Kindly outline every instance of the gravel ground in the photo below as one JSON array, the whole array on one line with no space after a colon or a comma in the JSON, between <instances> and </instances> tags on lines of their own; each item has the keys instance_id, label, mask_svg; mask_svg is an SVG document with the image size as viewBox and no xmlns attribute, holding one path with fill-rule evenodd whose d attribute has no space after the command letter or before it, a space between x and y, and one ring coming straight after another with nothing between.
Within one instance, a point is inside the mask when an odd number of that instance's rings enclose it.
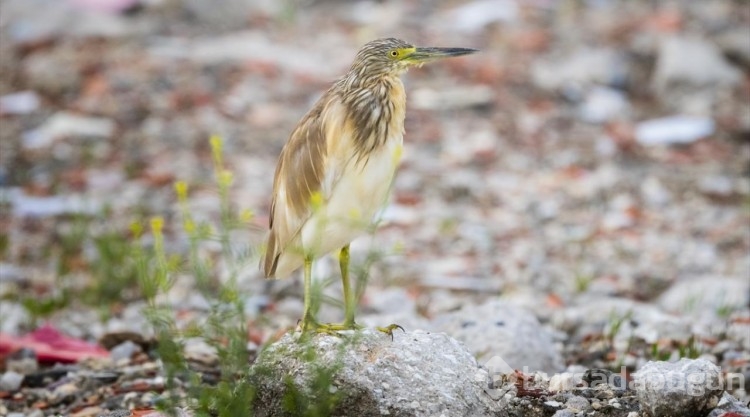
<instances>
[{"instance_id":1,"label":"gravel ground","mask_svg":"<svg viewBox=\"0 0 750 417\"><path fill-rule=\"evenodd\" d=\"M7 348L40 327L120 351L117 362L107 352L82 362L55 367L38 352L1 352L0 414L13 411L33 415L95 415L111 410L151 406L164 387L164 375L152 352L152 336L136 286L105 286L127 279L127 272L111 266L121 260L115 238L128 239L133 220L164 216L165 245L171 254L189 251L173 183L182 180L191 185L187 203L196 221L220 219L220 205L213 179L210 135L223 137L225 165L233 172L232 204L255 213L249 225L228 237L236 251L256 254L266 227L276 157L296 122L336 77L345 72L358 46L375 37L396 36L421 45L473 47L482 53L410 71L405 80L408 98L404 157L391 200L377 232L351 245L357 276L369 281L360 306L362 322L446 331L471 346L490 346L473 352L481 363L496 353L481 332L446 326L445 315L481 314L461 307L496 301L536 317L542 338L522 345L548 346L543 355L571 372L594 367L635 372L649 360L700 357L718 365L725 376L738 382L727 389L745 403L750 399L744 383L750 376L750 39L750 4L740 1L661 3L638 1L357 1L270 2L166 0L79 1L5 0L0 5L0 339ZM293 327L302 314L300 279L263 282L254 255L240 265L239 284L250 322L249 339L253 350ZM182 273L163 300L175 308L178 326L187 327L206 316L208 301L197 290L197 278ZM317 262L315 276L338 279L334 258ZM341 309L324 304L320 319L339 321ZM191 358L192 367L211 369L212 353ZM228 266L217 260L210 276L225 280ZM207 243L200 252L219 260L221 246ZM340 289L332 284L325 293L338 298ZM201 341L188 341L200 353Z\"/></svg>"}]
</instances>

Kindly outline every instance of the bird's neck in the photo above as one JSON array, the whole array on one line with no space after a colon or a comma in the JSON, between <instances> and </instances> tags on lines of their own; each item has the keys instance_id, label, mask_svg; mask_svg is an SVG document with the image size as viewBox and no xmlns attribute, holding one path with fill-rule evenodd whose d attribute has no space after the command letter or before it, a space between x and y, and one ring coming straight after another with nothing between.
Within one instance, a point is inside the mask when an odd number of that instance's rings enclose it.
<instances>
[{"instance_id":1,"label":"bird's neck","mask_svg":"<svg viewBox=\"0 0 750 417\"><path fill-rule=\"evenodd\" d=\"M358 159L366 159L366 154L384 145L389 139L402 136L405 111L405 97L403 85L398 76L386 75L364 79L350 74L350 77L344 78L341 99L347 109L349 120L354 128L353 139Z\"/></svg>"}]
</instances>

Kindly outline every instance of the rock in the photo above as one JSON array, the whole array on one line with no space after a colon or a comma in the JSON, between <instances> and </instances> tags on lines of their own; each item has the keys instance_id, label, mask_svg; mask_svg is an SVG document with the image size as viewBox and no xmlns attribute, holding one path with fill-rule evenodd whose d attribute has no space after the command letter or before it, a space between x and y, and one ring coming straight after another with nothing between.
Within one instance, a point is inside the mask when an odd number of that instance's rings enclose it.
<instances>
[{"instance_id":1,"label":"rock","mask_svg":"<svg viewBox=\"0 0 750 417\"><path fill-rule=\"evenodd\" d=\"M616 119L625 119L629 110L629 103L626 96L622 91L606 87L595 87L588 92L578 109L579 117L586 122L595 123L601 123Z\"/></svg>"},{"instance_id":2,"label":"rock","mask_svg":"<svg viewBox=\"0 0 750 417\"><path fill-rule=\"evenodd\" d=\"M436 317L433 324L435 329L446 333L465 343L468 349L483 363L495 357L499 357L514 369L529 371L540 371L550 373L558 372L564 368L562 358L555 349L551 334L542 327L535 316L530 312L508 304L500 300L493 300L479 306L469 305L455 312L444 314Z\"/></svg>"},{"instance_id":3,"label":"rock","mask_svg":"<svg viewBox=\"0 0 750 417\"><path fill-rule=\"evenodd\" d=\"M511 22L517 20L519 13L519 6L515 1L501 0L476 0L447 11L440 17L445 23L440 27L450 27L455 30L468 33L476 33L480 31L489 24L497 22Z\"/></svg>"},{"instance_id":4,"label":"rock","mask_svg":"<svg viewBox=\"0 0 750 417\"><path fill-rule=\"evenodd\" d=\"M124 342L119 344L110 350L111 358L113 362L118 363L121 361L129 361L134 354L141 351L141 346L129 340Z\"/></svg>"},{"instance_id":5,"label":"rock","mask_svg":"<svg viewBox=\"0 0 750 417\"><path fill-rule=\"evenodd\" d=\"M8 27L9 37L12 42L18 44L39 42L48 39L60 39L65 37L78 36L116 37L145 32L150 28L146 21L136 21L117 14L86 10L82 10L81 3L99 3L111 7L129 0L103 1L86 0L64 1L32 0L9 0L3 3L3 17ZM57 71L64 70L58 67L52 70Z\"/></svg>"},{"instance_id":6,"label":"rock","mask_svg":"<svg viewBox=\"0 0 750 417\"><path fill-rule=\"evenodd\" d=\"M570 391L574 389L582 381L580 375L573 373L567 372L563 372L565 373L556 374L551 377L549 383L549 390L553 392Z\"/></svg>"},{"instance_id":7,"label":"rock","mask_svg":"<svg viewBox=\"0 0 750 417\"><path fill-rule=\"evenodd\" d=\"M295 409L283 408L293 403L298 407L315 406L323 415L354 416L377 416L381 415L412 416L431 416L500 415L499 407L483 390L487 373L480 370L473 356L457 341L444 334L419 331L395 333L393 339L377 331L365 330L336 337L325 335L316 335L306 342L300 340L300 333L288 334L262 352L253 367L252 375L258 388L254 414L258 416L294 415Z\"/></svg>"},{"instance_id":8,"label":"rock","mask_svg":"<svg viewBox=\"0 0 750 417\"><path fill-rule=\"evenodd\" d=\"M713 120L709 118L677 115L641 122L636 125L635 132L636 141L643 145L650 146L681 144L686 144L694 142L700 139L708 137L714 133L715 129L715 125Z\"/></svg>"},{"instance_id":9,"label":"rock","mask_svg":"<svg viewBox=\"0 0 750 417\"><path fill-rule=\"evenodd\" d=\"M705 317L709 314L720 316L726 312L746 307L750 304L750 283L747 279L724 277L704 277L700 278L679 281L659 297L658 303L663 309L669 312L678 312Z\"/></svg>"},{"instance_id":10,"label":"rock","mask_svg":"<svg viewBox=\"0 0 750 417\"><path fill-rule=\"evenodd\" d=\"M22 91L20 92L0 96L0 115L7 114L28 114L38 109L41 101L38 95L33 91Z\"/></svg>"},{"instance_id":11,"label":"rock","mask_svg":"<svg viewBox=\"0 0 750 417\"><path fill-rule=\"evenodd\" d=\"M25 77L28 81L29 87L41 93L53 96L61 95L68 92L77 91L82 83L82 78L78 70L77 63L72 51L65 51L67 54L61 52L45 54L46 53L35 53L25 58L22 63L23 71Z\"/></svg>"},{"instance_id":12,"label":"rock","mask_svg":"<svg viewBox=\"0 0 750 417\"><path fill-rule=\"evenodd\" d=\"M730 197L734 192L734 183L733 179L727 176L719 175L715 175L713 176L708 176L701 178L698 184L698 187L703 194L716 197Z\"/></svg>"},{"instance_id":13,"label":"rock","mask_svg":"<svg viewBox=\"0 0 750 417\"><path fill-rule=\"evenodd\" d=\"M425 88L417 89L410 94L410 104L412 108L423 110L451 110L485 106L491 104L495 99L496 95L495 91L488 87L479 85L480 86L442 86L438 89L431 89Z\"/></svg>"},{"instance_id":14,"label":"rock","mask_svg":"<svg viewBox=\"0 0 750 417\"><path fill-rule=\"evenodd\" d=\"M663 91L681 84L693 87L712 87L720 85L735 85L742 80L741 71L728 63L717 46L703 39L695 37L684 37L674 36L664 39L661 43L659 48L656 68L654 72L652 82L657 91Z\"/></svg>"},{"instance_id":15,"label":"rock","mask_svg":"<svg viewBox=\"0 0 750 417\"><path fill-rule=\"evenodd\" d=\"M641 403L641 408L653 417L679 416L690 417L702 417L717 406L724 391L720 368L704 359L693 360L687 359L682 359L677 362L649 362L640 369L635 375L635 386L637 395Z\"/></svg>"},{"instance_id":16,"label":"rock","mask_svg":"<svg viewBox=\"0 0 750 417\"><path fill-rule=\"evenodd\" d=\"M6 371L0 378L0 391L6 391L11 392L16 391L20 388L22 383L24 379L24 375L13 371Z\"/></svg>"},{"instance_id":17,"label":"rock","mask_svg":"<svg viewBox=\"0 0 750 417\"><path fill-rule=\"evenodd\" d=\"M10 371L17 372L24 375L38 371L38 363L36 354L34 350L30 348L24 347L14 352L6 358L6 369Z\"/></svg>"},{"instance_id":18,"label":"rock","mask_svg":"<svg viewBox=\"0 0 750 417\"><path fill-rule=\"evenodd\" d=\"M750 417L750 409L744 404L731 395L725 392L721 398L718 404L706 417Z\"/></svg>"},{"instance_id":19,"label":"rock","mask_svg":"<svg viewBox=\"0 0 750 417\"><path fill-rule=\"evenodd\" d=\"M531 73L534 84L543 89L554 90L569 88L576 89L594 84L615 85L621 84L626 74L626 67L623 56L615 50L602 48L600 49L581 49L567 56L542 58L536 61L531 68Z\"/></svg>"},{"instance_id":20,"label":"rock","mask_svg":"<svg viewBox=\"0 0 750 417\"><path fill-rule=\"evenodd\" d=\"M57 113L51 117L42 125L36 129L24 133L23 137L24 141L23 143L25 148L30 149L42 148L51 145L55 140L65 137L108 138L114 133L116 125L112 120L105 118L83 116L63 111Z\"/></svg>"},{"instance_id":21,"label":"rock","mask_svg":"<svg viewBox=\"0 0 750 417\"><path fill-rule=\"evenodd\" d=\"M101 206L96 202L84 199L81 195L76 194L45 196L41 197L28 195L19 189L11 189L6 195L11 206L12 206L13 214L19 217L47 217L73 213L82 213L91 214L99 212Z\"/></svg>"}]
</instances>

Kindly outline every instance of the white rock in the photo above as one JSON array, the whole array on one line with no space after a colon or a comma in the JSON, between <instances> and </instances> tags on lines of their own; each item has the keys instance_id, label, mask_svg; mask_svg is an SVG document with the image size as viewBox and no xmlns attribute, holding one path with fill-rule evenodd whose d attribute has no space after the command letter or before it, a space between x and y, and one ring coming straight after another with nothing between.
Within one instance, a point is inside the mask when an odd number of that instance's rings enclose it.
<instances>
[{"instance_id":1,"label":"white rock","mask_svg":"<svg viewBox=\"0 0 750 417\"><path fill-rule=\"evenodd\" d=\"M519 14L517 1L509 0L476 0L444 12L442 19L447 23L442 27L449 27L459 31L470 33L475 33L483 29L486 25L496 22L508 22L516 20Z\"/></svg>"},{"instance_id":2,"label":"white rock","mask_svg":"<svg viewBox=\"0 0 750 417\"><path fill-rule=\"evenodd\" d=\"M659 207L663 206L672 200L672 196L669 191L657 177L650 176L641 184L640 189L641 195L648 205Z\"/></svg>"},{"instance_id":3,"label":"white rock","mask_svg":"<svg viewBox=\"0 0 750 417\"><path fill-rule=\"evenodd\" d=\"M640 144L648 146L679 144L688 144L702 138L708 137L714 133L715 129L715 125L713 120L709 118L679 115L650 120L642 122L636 125L635 132L636 139Z\"/></svg>"},{"instance_id":4,"label":"white rock","mask_svg":"<svg viewBox=\"0 0 750 417\"><path fill-rule=\"evenodd\" d=\"M553 392L569 391L576 387L582 380L581 375L572 373L565 372L565 373L556 374L551 377L549 383L549 390Z\"/></svg>"},{"instance_id":5,"label":"white rock","mask_svg":"<svg viewBox=\"0 0 750 417\"><path fill-rule=\"evenodd\" d=\"M641 408L655 417L662 417L679 415L685 417L703 417L711 410L717 406L724 391L721 376L721 369L709 362L701 359L696 360L682 359L677 362L649 362L635 373L635 385L636 393L640 401Z\"/></svg>"},{"instance_id":6,"label":"white rock","mask_svg":"<svg viewBox=\"0 0 750 417\"><path fill-rule=\"evenodd\" d=\"M34 149L48 147L56 140L64 137L77 136L96 138L108 138L114 133L115 127L115 123L111 120L106 118L83 116L68 112L63 111L55 114L47 120L39 128L23 133L23 146L28 149Z\"/></svg>"},{"instance_id":7,"label":"white rock","mask_svg":"<svg viewBox=\"0 0 750 417\"><path fill-rule=\"evenodd\" d=\"M415 331L404 334L397 331L393 339L377 331L365 330L349 336L335 337L327 335L316 335L308 342L299 341L299 333L288 334L262 352L254 366L256 384L259 388L254 411L259 415L275 415L276 411L282 409L281 402L288 390L289 377L293 384L320 402L329 391L321 392L310 385L316 369L336 369L331 380L341 397L332 415L381 415L381 410L386 410L392 415L425 416L438 416L493 415L500 412L500 406L485 392L486 380L479 380L475 377L480 370L474 358L460 343L444 334ZM315 362L304 361L310 354L305 352L314 352Z\"/></svg>"},{"instance_id":8,"label":"white rock","mask_svg":"<svg viewBox=\"0 0 750 417\"><path fill-rule=\"evenodd\" d=\"M33 91L24 91L5 95L0 97L0 114L28 114L38 109L40 105L40 100L38 95Z\"/></svg>"},{"instance_id":9,"label":"white rock","mask_svg":"<svg viewBox=\"0 0 750 417\"><path fill-rule=\"evenodd\" d=\"M96 201L86 199L80 195L56 195L43 197L29 196L19 189L11 189L9 190L0 190L0 201L7 201L12 207L14 215L21 217L47 217L73 213L85 213L92 214L98 212L102 205Z\"/></svg>"},{"instance_id":10,"label":"white rock","mask_svg":"<svg viewBox=\"0 0 750 417\"><path fill-rule=\"evenodd\" d=\"M544 89L555 90L570 87L577 89L581 87L595 84L612 85L624 79L626 66L622 55L616 51L611 49L599 48L601 49L581 49L568 56L540 58L535 61L531 69L532 79L535 85Z\"/></svg>"},{"instance_id":11,"label":"white rock","mask_svg":"<svg viewBox=\"0 0 750 417\"><path fill-rule=\"evenodd\" d=\"M728 63L717 46L703 39L695 37L670 36L661 42L658 54L657 62L652 81L654 87L659 91L663 91L676 83L684 83L691 86L704 87L719 85L736 85L742 78L741 71Z\"/></svg>"},{"instance_id":12,"label":"white rock","mask_svg":"<svg viewBox=\"0 0 750 417\"><path fill-rule=\"evenodd\" d=\"M750 282L745 278L734 278L718 276L713 276L693 279L681 280L676 283L659 297L658 304L665 310L671 312L679 312L701 317L721 315L725 310L735 310L748 306L750 295Z\"/></svg>"},{"instance_id":13,"label":"white rock","mask_svg":"<svg viewBox=\"0 0 750 417\"><path fill-rule=\"evenodd\" d=\"M505 303L499 300L493 300L478 306L468 305L458 311L437 316L432 323L436 329L447 333L466 344L469 349L484 363L498 357L514 369L552 373L560 371L564 368L562 358L555 348L551 334L546 331L531 312Z\"/></svg>"},{"instance_id":14,"label":"white rock","mask_svg":"<svg viewBox=\"0 0 750 417\"><path fill-rule=\"evenodd\" d=\"M629 103L625 94L621 91L606 87L596 87L589 91L580 105L578 111L580 118L586 122L595 123L601 123L615 119L626 117L629 109Z\"/></svg>"},{"instance_id":15,"label":"white rock","mask_svg":"<svg viewBox=\"0 0 750 417\"><path fill-rule=\"evenodd\" d=\"M13 371L6 371L0 378L0 391L7 391L12 392L17 391L20 387L24 379L24 375L17 373Z\"/></svg>"},{"instance_id":16,"label":"white rock","mask_svg":"<svg viewBox=\"0 0 750 417\"><path fill-rule=\"evenodd\" d=\"M704 177L699 180L698 187L703 193L708 195L728 197L734 192L734 186L732 178L725 176L710 176Z\"/></svg>"},{"instance_id":17,"label":"white rock","mask_svg":"<svg viewBox=\"0 0 750 417\"><path fill-rule=\"evenodd\" d=\"M489 104L495 97L495 92L489 87L481 85L474 86L443 86L439 89L434 89L422 88L414 90L409 96L411 100L410 105L413 109L434 110L445 110L467 108Z\"/></svg>"}]
</instances>

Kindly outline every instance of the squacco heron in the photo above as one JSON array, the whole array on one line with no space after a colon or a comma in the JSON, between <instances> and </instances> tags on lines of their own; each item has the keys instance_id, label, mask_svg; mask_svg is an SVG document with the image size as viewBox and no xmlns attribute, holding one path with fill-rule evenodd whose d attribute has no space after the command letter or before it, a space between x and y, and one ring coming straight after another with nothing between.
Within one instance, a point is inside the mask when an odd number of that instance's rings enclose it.
<instances>
[{"instance_id":1,"label":"squacco heron","mask_svg":"<svg viewBox=\"0 0 750 417\"><path fill-rule=\"evenodd\" d=\"M302 331L332 332L359 328L354 319L356 306L349 278L349 246L351 241L371 230L378 214L385 205L401 155L405 114L405 92L400 77L408 68L438 59L469 54L477 50L464 48L416 47L399 39L387 38L368 42L358 53L348 72L327 91L297 125L281 152L275 173L270 219L270 229L263 266L266 278L285 278L300 267L304 267L304 311L301 323ZM311 268L314 260L338 248L346 316L341 324L322 324L317 322L311 310ZM380 330L390 334L398 326L392 325Z\"/></svg>"}]
</instances>

